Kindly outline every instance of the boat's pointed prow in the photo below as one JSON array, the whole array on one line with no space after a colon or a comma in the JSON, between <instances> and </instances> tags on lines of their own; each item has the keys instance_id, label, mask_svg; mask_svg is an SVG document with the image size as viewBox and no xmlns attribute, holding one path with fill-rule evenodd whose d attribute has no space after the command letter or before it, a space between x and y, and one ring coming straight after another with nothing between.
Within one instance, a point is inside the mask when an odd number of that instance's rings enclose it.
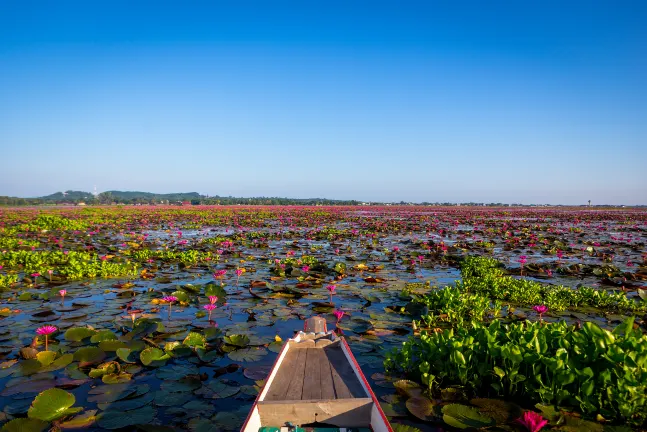
<instances>
[{"instance_id":1,"label":"boat's pointed prow","mask_svg":"<svg viewBox=\"0 0 647 432\"><path fill-rule=\"evenodd\" d=\"M355 359L346 341L327 329L326 320L318 315L305 321L303 330L285 343L243 427L241 432L294 431L311 431L310 426L295 429L293 426L320 424L337 427L341 431L351 428L356 429L369 429L375 432L393 432L391 427L367 381Z\"/></svg>"}]
</instances>

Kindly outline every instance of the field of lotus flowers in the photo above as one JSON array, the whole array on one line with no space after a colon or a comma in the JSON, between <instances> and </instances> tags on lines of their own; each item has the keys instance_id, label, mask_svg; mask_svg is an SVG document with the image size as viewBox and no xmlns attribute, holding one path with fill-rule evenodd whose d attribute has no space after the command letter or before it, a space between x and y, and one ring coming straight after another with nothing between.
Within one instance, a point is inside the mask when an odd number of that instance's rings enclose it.
<instances>
[{"instance_id":1,"label":"field of lotus flowers","mask_svg":"<svg viewBox=\"0 0 647 432\"><path fill-rule=\"evenodd\" d=\"M20 208L0 210L0 423L3 431L83 429L238 431L284 341L303 325L302 320L317 313L344 335L396 431L497 430L632 431L647 427L647 211L634 209L435 207L271 207L219 206L157 207Z\"/></svg>"}]
</instances>

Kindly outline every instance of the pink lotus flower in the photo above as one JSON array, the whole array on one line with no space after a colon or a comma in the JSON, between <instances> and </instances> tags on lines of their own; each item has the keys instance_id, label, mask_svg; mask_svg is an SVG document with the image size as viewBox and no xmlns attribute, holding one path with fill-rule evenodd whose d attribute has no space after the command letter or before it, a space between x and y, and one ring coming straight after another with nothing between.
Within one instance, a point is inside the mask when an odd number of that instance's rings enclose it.
<instances>
[{"instance_id":1,"label":"pink lotus flower","mask_svg":"<svg viewBox=\"0 0 647 432\"><path fill-rule=\"evenodd\" d=\"M208 298L210 302L210 304L216 304L217 300L218 302L218 297L216 296L208 296Z\"/></svg>"},{"instance_id":2,"label":"pink lotus flower","mask_svg":"<svg viewBox=\"0 0 647 432\"><path fill-rule=\"evenodd\" d=\"M162 298L162 301L166 302L169 304L168 317L170 321L171 317L172 304L178 300L179 299L175 296L166 296Z\"/></svg>"},{"instance_id":3,"label":"pink lotus flower","mask_svg":"<svg viewBox=\"0 0 647 432\"><path fill-rule=\"evenodd\" d=\"M214 310L218 307L214 304L206 304L208 305L204 305L203 308L208 311L208 320L211 321L211 317L213 310Z\"/></svg>"},{"instance_id":4,"label":"pink lotus flower","mask_svg":"<svg viewBox=\"0 0 647 432\"><path fill-rule=\"evenodd\" d=\"M221 278L225 276L226 272L226 270L217 270L213 275L214 278Z\"/></svg>"},{"instance_id":5,"label":"pink lotus flower","mask_svg":"<svg viewBox=\"0 0 647 432\"><path fill-rule=\"evenodd\" d=\"M50 325L44 325L46 326L39 327L35 332L39 335L44 335L45 337L45 351L48 351L48 337L49 335L54 333L58 330L57 327Z\"/></svg>"},{"instance_id":6,"label":"pink lotus flower","mask_svg":"<svg viewBox=\"0 0 647 432\"><path fill-rule=\"evenodd\" d=\"M333 304L333 301L332 296L334 295L336 288L336 286L334 285L327 285L326 288L329 291L330 295L330 303Z\"/></svg>"},{"instance_id":7,"label":"pink lotus flower","mask_svg":"<svg viewBox=\"0 0 647 432\"><path fill-rule=\"evenodd\" d=\"M304 272L307 273L310 269L311 268L307 265L305 265L300 269Z\"/></svg>"},{"instance_id":8,"label":"pink lotus flower","mask_svg":"<svg viewBox=\"0 0 647 432\"><path fill-rule=\"evenodd\" d=\"M57 331L57 327L50 325L47 325L40 327L35 332L39 335L49 335Z\"/></svg>"},{"instance_id":9,"label":"pink lotus flower","mask_svg":"<svg viewBox=\"0 0 647 432\"><path fill-rule=\"evenodd\" d=\"M345 314L344 311L339 310L335 310L334 309L333 314L336 318L338 323L344 315Z\"/></svg>"},{"instance_id":10,"label":"pink lotus flower","mask_svg":"<svg viewBox=\"0 0 647 432\"><path fill-rule=\"evenodd\" d=\"M548 311L548 307L545 305L535 305L534 307L533 305L533 310L539 314L540 320L541 322L542 318L542 315Z\"/></svg>"},{"instance_id":11,"label":"pink lotus flower","mask_svg":"<svg viewBox=\"0 0 647 432\"><path fill-rule=\"evenodd\" d=\"M67 293L68 292L64 289L62 289L58 291L60 296L62 297L62 303L64 300L65 296Z\"/></svg>"},{"instance_id":12,"label":"pink lotus flower","mask_svg":"<svg viewBox=\"0 0 647 432\"><path fill-rule=\"evenodd\" d=\"M515 420L515 423L525 427L529 432L539 432L544 426L548 424L548 421L539 414L535 412L531 411L525 411L521 417Z\"/></svg>"},{"instance_id":13,"label":"pink lotus flower","mask_svg":"<svg viewBox=\"0 0 647 432\"><path fill-rule=\"evenodd\" d=\"M238 268L235 271L236 275L238 276L242 275L243 271L242 269Z\"/></svg>"}]
</instances>

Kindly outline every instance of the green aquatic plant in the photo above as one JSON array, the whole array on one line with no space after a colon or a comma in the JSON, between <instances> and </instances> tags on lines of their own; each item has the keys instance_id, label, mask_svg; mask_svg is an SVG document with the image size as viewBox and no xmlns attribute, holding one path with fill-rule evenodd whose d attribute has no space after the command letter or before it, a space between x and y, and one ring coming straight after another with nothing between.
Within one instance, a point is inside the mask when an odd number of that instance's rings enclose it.
<instances>
[{"instance_id":1,"label":"green aquatic plant","mask_svg":"<svg viewBox=\"0 0 647 432\"><path fill-rule=\"evenodd\" d=\"M634 318L630 318L610 332L588 321L579 327L562 322L547 324L527 322L504 325L498 319L489 324L475 322L439 333L423 331L419 337L412 337L399 348L386 356L385 365L386 371L403 373L420 382L429 382L430 376L445 386L455 384L460 385L478 395L487 396L492 394L509 398L523 399L576 408L586 415L594 417L598 414L609 420L622 421L641 426L647 419L647 336L633 328Z\"/></svg>"}]
</instances>

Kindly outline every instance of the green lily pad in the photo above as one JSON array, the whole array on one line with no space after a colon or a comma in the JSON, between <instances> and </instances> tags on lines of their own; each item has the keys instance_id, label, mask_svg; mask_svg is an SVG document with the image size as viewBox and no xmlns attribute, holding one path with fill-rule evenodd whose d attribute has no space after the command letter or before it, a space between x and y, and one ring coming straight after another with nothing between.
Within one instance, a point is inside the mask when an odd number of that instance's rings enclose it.
<instances>
[{"instance_id":1,"label":"green lily pad","mask_svg":"<svg viewBox=\"0 0 647 432\"><path fill-rule=\"evenodd\" d=\"M142 363L146 366L157 367L163 366L170 357L170 356L161 349L149 347L151 348L147 348L140 353L140 359Z\"/></svg>"},{"instance_id":2,"label":"green lily pad","mask_svg":"<svg viewBox=\"0 0 647 432\"><path fill-rule=\"evenodd\" d=\"M406 406L409 412L419 419L425 421L432 421L436 419L435 411L433 402L427 398L419 396L410 398L406 402Z\"/></svg>"},{"instance_id":3,"label":"green lily pad","mask_svg":"<svg viewBox=\"0 0 647 432\"><path fill-rule=\"evenodd\" d=\"M99 330L96 334L92 335L90 341L93 343L97 343L107 341L112 341L117 340L117 337L112 331L108 330Z\"/></svg>"},{"instance_id":4,"label":"green lily pad","mask_svg":"<svg viewBox=\"0 0 647 432\"><path fill-rule=\"evenodd\" d=\"M221 430L230 431L234 431L239 429L241 423L245 420L235 413L222 411L213 416L212 420Z\"/></svg>"},{"instance_id":5,"label":"green lily pad","mask_svg":"<svg viewBox=\"0 0 647 432\"><path fill-rule=\"evenodd\" d=\"M201 418L194 418L189 421L188 426L189 430L193 432L221 432L221 429L214 423L207 419Z\"/></svg>"},{"instance_id":6,"label":"green lily pad","mask_svg":"<svg viewBox=\"0 0 647 432\"><path fill-rule=\"evenodd\" d=\"M470 400L470 403L478 407L479 412L492 418L498 423L504 423L512 421L518 418L522 415L522 409L517 405L502 400L483 398L477 398Z\"/></svg>"},{"instance_id":7,"label":"green lily pad","mask_svg":"<svg viewBox=\"0 0 647 432\"><path fill-rule=\"evenodd\" d=\"M40 362L43 367L47 367L53 363L56 357L56 353L51 351L45 351L37 353L37 358L38 362Z\"/></svg>"},{"instance_id":8,"label":"green lily pad","mask_svg":"<svg viewBox=\"0 0 647 432\"><path fill-rule=\"evenodd\" d=\"M116 356L117 354L118 358L127 363L136 363L138 359L138 352L132 350L128 348L118 348L116 351Z\"/></svg>"},{"instance_id":9,"label":"green lily pad","mask_svg":"<svg viewBox=\"0 0 647 432\"><path fill-rule=\"evenodd\" d=\"M124 342L117 340L107 340L99 343L98 347L102 350L106 352L114 352L119 349L122 348L126 348L128 345Z\"/></svg>"},{"instance_id":10,"label":"green lily pad","mask_svg":"<svg viewBox=\"0 0 647 432\"><path fill-rule=\"evenodd\" d=\"M224 340L227 344L239 347L245 347L249 345L250 341L249 337L247 335L237 334L232 334L232 335L224 337Z\"/></svg>"},{"instance_id":11,"label":"green lily pad","mask_svg":"<svg viewBox=\"0 0 647 432\"><path fill-rule=\"evenodd\" d=\"M81 411L83 408L70 408L75 404L75 399L74 395L64 390L56 388L52 388L41 392L34 400L28 411L28 417L32 419L37 419L49 422L58 418Z\"/></svg>"},{"instance_id":12,"label":"green lily pad","mask_svg":"<svg viewBox=\"0 0 647 432\"><path fill-rule=\"evenodd\" d=\"M217 399L226 398L230 397L236 394L240 391L240 387L236 386L217 380L212 380L208 385L204 386L199 390L194 393L203 396L207 398Z\"/></svg>"},{"instance_id":13,"label":"green lily pad","mask_svg":"<svg viewBox=\"0 0 647 432\"><path fill-rule=\"evenodd\" d=\"M495 423L493 419L480 413L474 408L459 404L451 404L443 407L442 411L443 415L443 419L445 423L458 429L479 428L493 426Z\"/></svg>"},{"instance_id":14,"label":"green lily pad","mask_svg":"<svg viewBox=\"0 0 647 432\"><path fill-rule=\"evenodd\" d=\"M202 383L198 377L192 376L187 376L175 381L166 381L160 385L161 390L169 392L190 392L198 389L202 387Z\"/></svg>"},{"instance_id":15,"label":"green lily pad","mask_svg":"<svg viewBox=\"0 0 647 432\"><path fill-rule=\"evenodd\" d=\"M164 407L169 406L179 406L189 401L194 398L193 394L186 392L180 392L174 393L166 391L159 391L154 394L154 403L156 406L160 406Z\"/></svg>"},{"instance_id":16,"label":"green lily pad","mask_svg":"<svg viewBox=\"0 0 647 432\"><path fill-rule=\"evenodd\" d=\"M135 394L139 388L128 383L122 383L124 384L106 385L101 385L89 390L88 402L105 403L109 403L123 399Z\"/></svg>"},{"instance_id":17,"label":"green lily pad","mask_svg":"<svg viewBox=\"0 0 647 432\"><path fill-rule=\"evenodd\" d=\"M115 373L103 375L102 382L106 384L115 384L128 382L132 379L132 375L124 372Z\"/></svg>"},{"instance_id":18,"label":"green lily pad","mask_svg":"<svg viewBox=\"0 0 647 432\"><path fill-rule=\"evenodd\" d=\"M139 424L146 424L151 422L155 416L155 409L149 405L141 408L129 411L107 410L100 414L97 418L97 425L106 429L118 429Z\"/></svg>"},{"instance_id":19,"label":"green lily pad","mask_svg":"<svg viewBox=\"0 0 647 432\"><path fill-rule=\"evenodd\" d=\"M96 331L85 327L74 327L76 328L71 328L66 331L64 336L67 341L79 342L94 335L95 335Z\"/></svg>"},{"instance_id":20,"label":"green lily pad","mask_svg":"<svg viewBox=\"0 0 647 432\"><path fill-rule=\"evenodd\" d=\"M408 380L397 380L393 384L399 394L405 395L408 397L419 397L422 393L422 389L420 385L412 381Z\"/></svg>"},{"instance_id":21,"label":"green lily pad","mask_svg":"<svg viewBox=\"0 0 647 432\"><path fill-rule=\"evenodd\" d=\"M268 351L264 349L252 348L245 348L228 353L228 356L231 360L239 362L253 362L261 360L266 354L267 356Z\"/></svg>"},{"instance_id":22,"label":"green lily pad","mask_svg":"<svg viewBox=\"0 0 647 432\"><path fill-rule=\"evenodd\" d=\"M4 424L1 430L3 432L41 432L47 429L50 423L38 419L28 418L16 418Z\"/></svg>"},{"instance_id":23,"label":"green lily pad","mask_svg":"<svg viewBox=\"0 0 647 432\"><path fill-rule=\"evenodd\" d=\"M196 366L192 365L175 365L158 369L155 374L158 379L167 380L178 380L188 375L198 374L199 370Z\"/></svg>"},{"instance_id":24,"label":"green lily pad","mask_svg":"<svg viewBox=\"0 0 647 432\"><path fill-rule=\"evenodd\" d=\"M84 347L77 350L74 354L74 360L79 362L79 367L84 367L99 363L105 359L106 355L104 351L97 347Z\"/></svg>"},{"instance_id":25,"label":"green lily pad","mask_svg":"<svg viewBox=\"0 0 647 432\"><path fill-rule=\"evenodd\" d=\"M59 424L62 429L84 429L89 427L95 423L97 410L90 410L76 416L71 419Z\"/></svg>"},{"instance_id":26,"label":"green lily pad","mask_svg":"<svg viewBox=\"0 0 647 432\"><path fill-rule=\"evenodd\" d=\"M98 408L104 411L110 410L115 411L128 411L140 408L149 404L154 400L154 394L150 393L145 394L145 395L137 397L131 397L124 399L112 402L102 403L97 404Z\"/></svg>"},{"instance_id":27,"label":"green lily pad","mask_svg":"<svg viewBox=\"0 0 647 432\"><path fill-rule=\"evenodd\" d=\"M185 339L184 338L183 344L190 347L197 347L204 348L206 344L206 337L199 333L195 332L190 332Z\"/></svg>"}]
</instances>

